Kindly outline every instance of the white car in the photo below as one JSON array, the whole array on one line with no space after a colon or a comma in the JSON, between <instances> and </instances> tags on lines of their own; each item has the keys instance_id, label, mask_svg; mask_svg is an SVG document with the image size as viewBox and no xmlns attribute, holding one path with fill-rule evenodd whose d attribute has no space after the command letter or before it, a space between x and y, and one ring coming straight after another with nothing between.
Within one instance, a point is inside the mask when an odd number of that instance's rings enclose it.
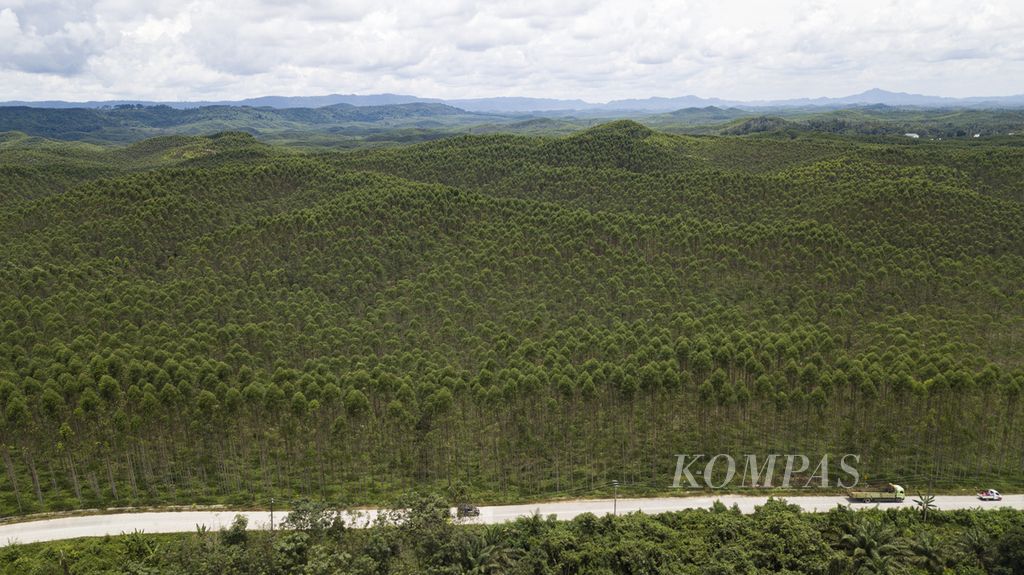
<instances>
[{"instance_id":1,"label":"white car","mask_svg":"<svg viewBox=\"0 0 1024 575\"><path fill-rule=\"evenodd\" d=\"M978 498L984 501L1002 501L1002 495L998 491L993 489L989 489L978 493Z\"/></svg>"}]
</instances>

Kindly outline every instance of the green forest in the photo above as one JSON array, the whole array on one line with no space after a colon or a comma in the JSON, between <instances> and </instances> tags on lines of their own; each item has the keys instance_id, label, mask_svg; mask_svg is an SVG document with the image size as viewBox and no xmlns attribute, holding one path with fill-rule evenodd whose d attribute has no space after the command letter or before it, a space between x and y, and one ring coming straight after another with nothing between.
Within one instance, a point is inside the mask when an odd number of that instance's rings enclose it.
<instances>
[{"instance_id":1,"label":"green forest","mask_svg":"<svg viewBox=\"0 0 1024 575\"><path fill-rule=\"evenodd\" d=\"M635 110L567 110L523 112L472 112L442 103L416 103L363 106L339 104L313 108L281 108L226 105L209 105L178 109L165 105L124 104L94 108L40 108L25 106L0 106L0 132L18 132L32 136L105 145L131 143L158 136L203 135L227 131L242 131L279 145L347 149L428 141L465 134L567 135L624 117L665 132L693 135L745 135L766 132L791 136L824 133L904 141L908 132L927 140L984 138L1019 145L1024 136L1024 110L1017 108L995 109L931 108L886 105L757 107L751 108L690 107L664 113Z\"/></svg>"},{"instance_id":2,"label":"green forest","mask_svg":"<svg viewBox=\"0 0 1024 575\"><path fill-rule=\"evenodd\" d=\"M583 514L568 522L536 516L493 526L460 525L449 517L447 504L432 497L408 497L369 529L354 529L341 511L321 504L301 504L283 525L287 531L251 531L244 516L238 516L230 527L216 531L200 528L190 534L154 535L141 532L58 543L0 547L0 573L12 575L119 573L134 575L275 575L498 574L547 575L583 573L595 575L734 574L906 574L1011 575L1024 572L1024 512L1010 509L943 511L919 509L852 511L842 506L826 514L807 514L781 500L770 500L750 515L743 515L719 502L709 510L692 510L651 516L638 513L622 516Z\"/></svg>"},{"instance_id":3,"label":"green forest","mask_svg":"<svg viewBox=\"0 0 1024 575\"><path fill-rule=\"evenodd\" d=\"M243 131L280 142L300 142L343 147L366 145L381 141L402 142L435 139L473 126L481 130L499 126L506 131L530 130L530 126L516 127L525 118L473 113L446 105L429 102L378 106L357 106L341 104L316 108L277 109L266 107L232 106L225 105L178 109L167 106L122 105L93 109L84 108L52 109L21 106L0 106L0 132L19 132L33 136L101 144L128 143L162 135L202 135L231 130Z\"/></svg>"},{"instance_id":4,"label":"green forest","mask_svg":"<svg viewBox=\"0 0 1024 575\"><path fill-rule=\"evenodd\" d=\"M1024 487L1024 281L1024 144L1003 141L880 141L816 133L697 136L670 134L620 120L564 136L494 134L457 136L413 145L337 151L270 145L244 133L161 137L121 146L55 141L10 131L0 140L0 515L113 506L220 503L264 508L270 497L374 504L414 490L461 494L479 503L607 494L614 479L623 493L669 492L678 453L858 455L864 481L899 481L909 492ZM692 519L711 537L735 538L734 553L758 520L723 515L589 520L564 526L527 522L506 529L522 540L535 528L564 539L586 529L669 530ZM837 543L815 529L803 559L827 565ZM664 552L667 561L709 551L697 544ZM792 528L808 531L818 519L796 518Z\"/></svg>"}]
</instances>

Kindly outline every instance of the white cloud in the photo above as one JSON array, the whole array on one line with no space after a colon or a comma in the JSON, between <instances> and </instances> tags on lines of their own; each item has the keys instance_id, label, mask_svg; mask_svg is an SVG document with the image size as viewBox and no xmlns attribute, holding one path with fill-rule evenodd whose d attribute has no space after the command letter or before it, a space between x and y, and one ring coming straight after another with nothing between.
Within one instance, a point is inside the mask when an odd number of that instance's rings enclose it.
<instances>
[{"instance_id":1,"label":"white cloud","mask_svg":"<svg viewBox=\"0 0 1024 575\"><path fill-rule=\"evenodd\" d=\"M1024 92L1024 13L1016 0L902 0L822 1L584 0L435 0L430 2L383 0L0 0L0 99L99 99L103 98L200 99L240 98L268 94L368 93L387 91L448 98L505 95L581 98L597 101L629 97L690 94L748 99L847 94L873 87L950 95L995 95Z\"/></svg>"},{"instance_id":2,"label":"white cloud","mask_svg":"<svg viewBox=\"0 0 1024 575\"><path fill-rule=\"evenodd\" d=\"M89 57L105 49L105 34L86 13L80 14L66 6L58 12L67 18L48 19L39 11L40 3L31 8L7 7L0 10L0 61L6 67L32 73L42 73L68 75L79 73Z\"/></svg>"}]
</instances>

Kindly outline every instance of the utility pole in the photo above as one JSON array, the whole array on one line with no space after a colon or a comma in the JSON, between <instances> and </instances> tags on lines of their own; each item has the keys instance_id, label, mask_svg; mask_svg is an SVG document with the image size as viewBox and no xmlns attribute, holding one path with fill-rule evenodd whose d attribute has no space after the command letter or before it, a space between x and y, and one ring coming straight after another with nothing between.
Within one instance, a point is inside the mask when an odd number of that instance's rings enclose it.
<instances>
[{"instance_id":1,"label":"utility pole","mask_svg":"<svg viewBox=\"0 0 1024 575\"><path fill-rule=\"evenodd\" d=\"M619 484L618 480L612 480L613 490L614 488L613 511L613 515L617 515L617 492Z\"/></svg>"},{"instance_id":2,"label":"utility pole","mask_svg":"<svg viewBox=\"0 0 1024 575\"><path fill-rule=\"evenodd\" d=\"M271 497L270 502L270 526L272 532L274 529L274 499L275 498Z\"/></svg>"}]
</instances>

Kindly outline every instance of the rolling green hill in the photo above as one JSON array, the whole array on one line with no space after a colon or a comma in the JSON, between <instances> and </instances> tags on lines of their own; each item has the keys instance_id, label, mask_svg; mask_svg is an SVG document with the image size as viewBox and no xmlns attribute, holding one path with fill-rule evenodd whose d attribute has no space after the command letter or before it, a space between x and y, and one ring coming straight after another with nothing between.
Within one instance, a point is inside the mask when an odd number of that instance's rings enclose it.
<instances>
[{"instance_id":1,"label":"rolling green hill","mask_svg":"<svg viewBox=\"0 0 1024 575\"><path fill-rule=\"evenodd\" d=\"M837 134L892 143L905 139L905 133L914 133L924 140L952 139L973 140L976 134L990 145L992 140L1018 147L1024 139L1024 112L1014 109L958 109L894 107L880 105L843 108L795 107L742 109L713 107L685 108L667 113L615 111L494 113L471 112L439 103L411 103L368 106L339 104L317 108L282 108L217 105L181 109L164 106L123 105L101 108L36 108L24 106L0 106L0 132L20 132L32 136L105 145L130 143L153 137L178 135L201 136L223 131L246 131L269 143L312 148L353 148L425 142L463 134L514 134L541 136L564 136L615 120L630 119L662 132L697 135L763 135L792 138L817 134Z\"/></svg>"},{"instance_id":2,"label":"rolling green hill","mask_svg":"<svg viewBox=\"0 0 1024 575\"><path fill-rule=\"evenodd\" d=\"M643 118L643 122L655 128L680 133L742 135L768 132L787 135L821 133L878 138L899 138L910 132L924 139L971 139L976 135L986 138L1024 136L1024 111L1013 109L918 108L873 105L834 109L816 107L802 108L772 108L745 110L733 108L688 108L668 114L658 114Z\"/></svg>"},{"instance_id":3,"label":"rolling green hill","mask_svg":"<svg viewBox=\"0 0 1024 575\"><path fill-rule=\"evenodd\" d=\"M112 504L217 502L258 503L273 494L374 502L416 487L465 489L475 498L498 501L588 493L616 479L631 491L664 490L671 481L676 453L858 453L868 478L951 488L1024 485L1022 414L1024 307L1024 217L1019 146L956 142L876 143L834 136L700 137L672 135L624 120L563 137L467 135L404 147L309 153L268 145L244 133L158 138L119 148L5 135L0 147L0 389L0 441L5 469L0 493L3 514Z\"/></svg>"},{"instance_id":4,"label":"rolling green hill","mask_svg":"<svg viewBox=\"0 0 1024 575\"><path fill-rule=\"evenodd\" d=\"M281 109L240 106L209 106L187 109L178 109L165 106L128 105L111 108L85 108L53 109L25 107L0 107L0 132L22 132L30 135L56 139L100 143L119 143L136 141L158 135L202 135L214 132L235 130L279 138L298 135L308 137L312 131L324 134L340 131L355 135L403 129L441 130L470 123L498 122L507 124L510 119L499 116L471 113L442 104L413 103L379 106L358 106L340 104L319 108L297 108Z\"/></svg>"}]
</instances>

